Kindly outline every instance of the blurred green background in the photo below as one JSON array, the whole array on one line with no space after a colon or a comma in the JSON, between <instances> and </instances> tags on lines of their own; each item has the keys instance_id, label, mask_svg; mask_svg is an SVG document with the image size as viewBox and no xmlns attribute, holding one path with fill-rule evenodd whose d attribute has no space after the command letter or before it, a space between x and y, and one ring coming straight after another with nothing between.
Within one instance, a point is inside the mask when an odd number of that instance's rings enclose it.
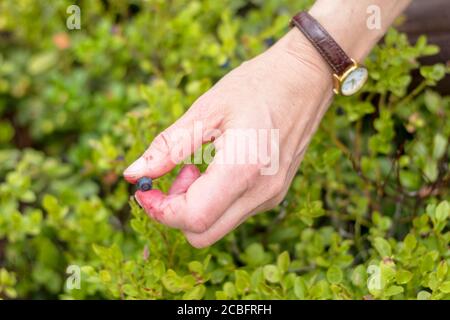
<instances>
[{"instance_id":1,"label":"blurred green background","mask_svg":"<svg viewBox=\"0 0 450 320\"><path fill-rule=\"evenodd\" d=\"M234 299L241 298L264 299L450 299L450 286L449 177L450 98L432 90L449 70L445 64L421 66L417 58L436 55L440 51L422 36L412 46L404 34L390 30L383 44L374 49L366 62L372 77L361 95L349 98L337 98L327 114L283 203L273 210L253 218L210 249L197 250L187 244L180 232L166 228L150 220L130 197L134 189L122 180L121 173L146 147L157 134L181 115L193 101L232 68L266 49L286 31L290 16L314 2L299 0L213 0L84 1L2 0L0 4L0 298L123 299ZM80 8L80 29L69 30L65 23L77 21L69 7L74 4ZM167 190L171 177L156 180L156 187ZM413 71L421 75L418 84L411 86Z\"/></svg>"}]
</instances>

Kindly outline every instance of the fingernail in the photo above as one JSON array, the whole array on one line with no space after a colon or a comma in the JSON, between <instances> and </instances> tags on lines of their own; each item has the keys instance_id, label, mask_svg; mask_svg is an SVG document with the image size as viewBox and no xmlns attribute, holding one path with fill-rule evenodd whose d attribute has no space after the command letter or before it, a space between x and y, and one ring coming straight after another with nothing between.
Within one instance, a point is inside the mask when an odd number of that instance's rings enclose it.
<instances>
[{"instance_id":1,"label":"fingernail","mask_svg":"<svg viewBox=\"0 0 450 320\"><path fill-rule=\"evenodd\" d=\"M140 207L146 211L148 215L150 215L151 218L155 219L155 217L151 207L144 207L140 201L138 197L138 196L135 195L134 197L136 201L140 206Z\"/></svg>"},{"instance_id":2,"label":"fingernail","mask_svg":"<svg viewBox=\"0 0 450 320\"><path fill-rule=\"evenodd\" d=\"M127 176L136 176L144 173L146 169L147 165L146 160L142 157L141 157L134 162L124 171L124 175Z\"/></svg>"},{"instance_id":3,"label":"fingernail","mask_svg":"<svg viewBox=\"0 0 450 320\"><path fill-rule=\"evenodd\" d=\"M140 206L142 209L143 207L143 206L141 202L139 200L137 196L134 196L134 197L136 201Z\"/></svg>"}]
</instances>

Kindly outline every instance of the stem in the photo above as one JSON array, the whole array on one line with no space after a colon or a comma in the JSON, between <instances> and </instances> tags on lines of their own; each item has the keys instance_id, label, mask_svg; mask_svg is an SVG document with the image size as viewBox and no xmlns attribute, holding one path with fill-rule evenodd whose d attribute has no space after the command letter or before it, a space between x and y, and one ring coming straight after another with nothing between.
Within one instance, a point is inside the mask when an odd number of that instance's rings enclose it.
<instances>
[{"instance_id":1,"label":"stem","mask_svg":"<svg viewBox=\"0 0 450 320\"><path fill-rule=\"evenodd\" d=\"M397 103L397 105L401 105L409 102L418 95L428 86L426 80L422 80L422 82L412 91L401 100Z\"/></svg>"},{"instance_id":2,"label":"stem","mask_svg":"<svg viewBox=\"0 0 450 320\"><path fill-rule=\"evenodd\" d=\"M359 119L356 124L355 131L355 138L354 142L355 148L355 158L359 161L360 161L361 153L361 137L362 123L362 119Z\"/></svg>"},{"instance_id":3,"label":"stem","mask_svg":"<svg viewBox=\"0 0 450 320\"><path fill-rule=\"evenodd\" d=\"M325 131L325 132L329 134L332 141L348 158L352 158L352 154L348 148L339 140L334 131L330 131L326 126L322 125L321 124L321 129Z\"/></svg>"}]
</instances>

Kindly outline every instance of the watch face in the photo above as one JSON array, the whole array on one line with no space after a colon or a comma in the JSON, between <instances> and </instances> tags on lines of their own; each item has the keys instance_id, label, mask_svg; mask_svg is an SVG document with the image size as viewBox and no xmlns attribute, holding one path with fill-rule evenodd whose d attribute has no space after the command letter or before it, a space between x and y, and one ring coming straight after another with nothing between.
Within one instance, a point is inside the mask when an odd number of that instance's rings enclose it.
<instances>
[{"instance_id":1,"label":"watch face","mask_svg":"<svg viewBox=\"0 0 450 320\"><path fill-rule=\"evenodd\" d=\"M357 67L357 68L350 72L342 82L341 89L341 93L346 96L349 96L354 94L362 88L362 87L365 83L368 77L368 72L366 68L362 67Z\"/></svg>"}]
</instances>

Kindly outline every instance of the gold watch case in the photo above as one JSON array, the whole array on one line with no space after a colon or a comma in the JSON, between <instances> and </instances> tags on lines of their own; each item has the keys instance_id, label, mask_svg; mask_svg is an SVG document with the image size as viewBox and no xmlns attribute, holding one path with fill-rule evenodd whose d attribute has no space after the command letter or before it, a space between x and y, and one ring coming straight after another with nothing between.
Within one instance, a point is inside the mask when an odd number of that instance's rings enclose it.
<instances>
[{"instance_id":1,"label":"gold watch case","mask_svg":"<svg viewBox=\"0 0 450 320\"><path fill-rule=\"evenodd\" d=\"M364 85L367 81L368 77L368 73L367 69L363 65L359 65L355 60L351 59L354 64L348 68L342 75L333 74L334 89L333 90L335 94L346 96L350 96L357 93ZM346 83L345 82L351 80L353 85L351 88L347 88ZM359 79L349 79L350 76L355 77L356 72L358 72L360 77Z\"/></svg>"}]
</instances>

